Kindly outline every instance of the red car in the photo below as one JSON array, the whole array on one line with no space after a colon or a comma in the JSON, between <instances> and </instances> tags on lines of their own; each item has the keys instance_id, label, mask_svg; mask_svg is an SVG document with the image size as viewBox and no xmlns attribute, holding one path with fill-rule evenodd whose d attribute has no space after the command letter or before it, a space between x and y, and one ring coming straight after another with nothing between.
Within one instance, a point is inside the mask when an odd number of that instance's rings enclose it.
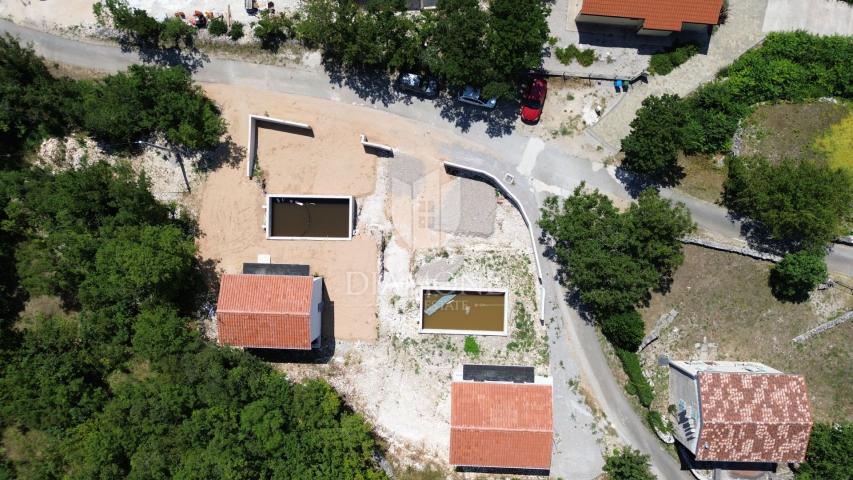
<instances>
[{"instance_id":1,"label":"red car","mask_svg":"<svg viewBox=\"0 0 853 480\"><path fill-rule=\"evenodd\" d=\"M543 107L547 92L547 82L541 78L537 78L532 81L524 98L522 104L521 113L521 117L524 122L530 123L534 123L538 122L541 116Z\"/></svg>"}]
</instances>

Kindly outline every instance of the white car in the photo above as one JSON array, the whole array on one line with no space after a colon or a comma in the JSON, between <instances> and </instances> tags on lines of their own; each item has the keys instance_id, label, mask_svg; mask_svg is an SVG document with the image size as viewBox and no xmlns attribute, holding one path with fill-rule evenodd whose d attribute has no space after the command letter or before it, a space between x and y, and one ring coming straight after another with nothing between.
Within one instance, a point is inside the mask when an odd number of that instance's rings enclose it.
<instances>
[{"instance_id":1,"label":"white car","mask_svg":"<svg viewBox=\"0 0 853 480\"><path fill-rule=\"evenodd\" d=\"M472 86L465 86L462 93L458 98L459 101L480 107L491 109L495 108L498 99L494 98L486 99L481 97L479 89Z\"/></svg>"}]
</instances>

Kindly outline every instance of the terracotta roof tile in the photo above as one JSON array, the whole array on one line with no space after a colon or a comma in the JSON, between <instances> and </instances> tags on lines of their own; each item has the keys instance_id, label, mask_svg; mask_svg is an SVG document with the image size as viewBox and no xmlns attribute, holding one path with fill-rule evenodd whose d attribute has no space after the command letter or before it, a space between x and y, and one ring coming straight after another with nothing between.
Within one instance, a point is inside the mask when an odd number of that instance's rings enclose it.
<instances>
[{"instance_id":1,"label":"terracotta roof tile","mask_svg":"<svg viewBox=\"0 0 853 480\"><path fill-rule=\"evenodd\" d=\"M701 411L701 422L696 456L697 460L722 461L785 462L800 461L804 459L812 424L811 412L804 378L798 375L731 372L699 372L698 377Z\"/></svg>"},{"instance_id":2,"label":"terracotta roof tile","mask_svg":"<svg viewBox=\"0 0 853 480\"><path fill-rule=\"evenodd\" d=\"M467 466L507 468L541 469L546 470L550 468L553 431L552 387L548 385L477 382L453 382L451 389L451 418L450 463L454 465Z\"/></svg>"},{"instance_id":3,"label":"terracotta roof tile","mask_svg":"<svg viewBox=\"0 0 853 480\"><path fill-rule=\"evenodd\" d=\"M718 23L723 0L645 0L637 1L615 0L584 0L580 13L588 15L644 19L643 29L681 31L683 22L690 23L714 25Z\"/></svg>"},{"instance_id":4,"label":"terracotta roof tile","mask_svg":"<svg viewBox=\"0 0 853 480\"><path fill-rule=\"evenodd\" d=\"M267 275L233 275L227 274L222 276L217 307L218 343L244 347L306 349L311 349L310 314L314 278L305 276Z\"/></svg>"}]
</instances>

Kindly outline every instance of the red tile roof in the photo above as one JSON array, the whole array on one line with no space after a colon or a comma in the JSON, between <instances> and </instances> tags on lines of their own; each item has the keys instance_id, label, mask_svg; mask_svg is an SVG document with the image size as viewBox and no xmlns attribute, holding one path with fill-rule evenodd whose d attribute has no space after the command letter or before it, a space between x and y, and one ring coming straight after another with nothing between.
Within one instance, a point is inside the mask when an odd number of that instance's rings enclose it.
<instances>
[{"instance_id":1,"label":"red tile roof","mask_svg":"<svg viewBox=\"0 0 853 480\"><path fill-rule=\"evenodd\" d=\"M461 466L550 470L553 430L552 385L479 382L453 382L451 389L451 417L450 464Z\"/></svg>"},{"instance_id":2,"label":"red tile roof","mask_svg":"<svg viewBox=\"0 0 853 480\"><path fill-rule=\"evenodd\" d=\"M701 425L697 446L696 459L702 461L766 462L798 462L804 459L812 424L812 418L804 378L798 375L731 372L699 372L698 377L701 411Z\"/></svg>"},{"instance_id":3,"label":"red tile roof","mask_svg":"<svg viewBox=\"0 0 853 480\"><path fill-rule=\"evenodd\" d=\"M236 346L266 348L311 349L311 340L310 315L313 287L313 278L305 276L269 275L239 275L227 274L222 276L216 314L219 343Z\"/></svg>"},{"instance_id":4,"label":"red tile roof","mask_svg":"<svg viewBox=\"0 0 853 480\"><path fill-rule=\"evenodd\" d=\"M690 23L714 25L718 23L723 0L641 0L637 1L625 0L584 0L580 13L587 15L644 19L643 29L681 31L683 23Z\"/></svg>"}]
</instances>

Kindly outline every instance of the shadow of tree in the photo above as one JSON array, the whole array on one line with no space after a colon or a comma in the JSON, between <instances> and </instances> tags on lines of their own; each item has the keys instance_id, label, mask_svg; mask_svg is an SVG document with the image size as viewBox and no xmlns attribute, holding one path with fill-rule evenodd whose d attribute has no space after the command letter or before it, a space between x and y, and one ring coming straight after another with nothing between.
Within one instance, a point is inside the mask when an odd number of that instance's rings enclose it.
<instances>
[{"instance_id":1,"label":"shadow of tree","mask_svg":"<svg viewBox=\"0 0 853 480\"><path fill-rule=\"evenodd\" d=\"M402 96L392 88L391 79L385 71L364 67L346 67L334 59L324 58L322 63L331 83L340 87L347 87L357 94L362 99L368 101L372 104L379 103L386 107L399 100Z\"/></svg>"},{"instance_id":2,"label":"shadow of tree","mask_svg":"<svg viewBox=\"0 0 853 480\"><path fill-rule=\"evenodd\" d=\"M210 61L209 56L203 53L194 47L190 47L182 49L176 47L168 48L159 46L150 42L144 41L127 36L122 36L118 41L122 52L130 52L137 51L139 58L143 63L171 67L180 66L193 73L197 72L201 68Z\"/></svg>"},{"instance_id":3,"label":"shadow of tree","mask_svg":"<svg viewBox=\"0 0 853 480\"><path fill-rule=\"evenodd\" d=\"M459 102L454 95L450 96L442 96L436 99L435 104L440 112L440 116L464 132L468 132L474 123L486 123L486 134L492 138L508 135L514 131L520 105L518 101L502 101L493 109L487 109Z\"/></svg>"},{"instance_id":4,"label":"shadow of tree","mask_svg":"<svg viewBox=\"0 0 853 480\"><path fill-rule=\"evenodd\" d=\"M196 169L201 172L207 172L216 170L224 166L235 168L246 158L247 152L245 147L235 143L229 135L225 140L217 146L214 150L203 153L200 160L196 163Z\"/></svg>"},{"instance_id":5,"label":"shadow of tree","mask_svg":"<svg viewBox=\"0 0 853 480\"><path fill-rule=\"evenodd\" d=\"M677 165L673 168L652 176L640 174L629 170L620 165L616 170L615 175L632 198L637 198L641 192L651 187L657 190L661 188L671 188L677 186L685 176L683 168Z\"/></svg>"}]
</instances>

